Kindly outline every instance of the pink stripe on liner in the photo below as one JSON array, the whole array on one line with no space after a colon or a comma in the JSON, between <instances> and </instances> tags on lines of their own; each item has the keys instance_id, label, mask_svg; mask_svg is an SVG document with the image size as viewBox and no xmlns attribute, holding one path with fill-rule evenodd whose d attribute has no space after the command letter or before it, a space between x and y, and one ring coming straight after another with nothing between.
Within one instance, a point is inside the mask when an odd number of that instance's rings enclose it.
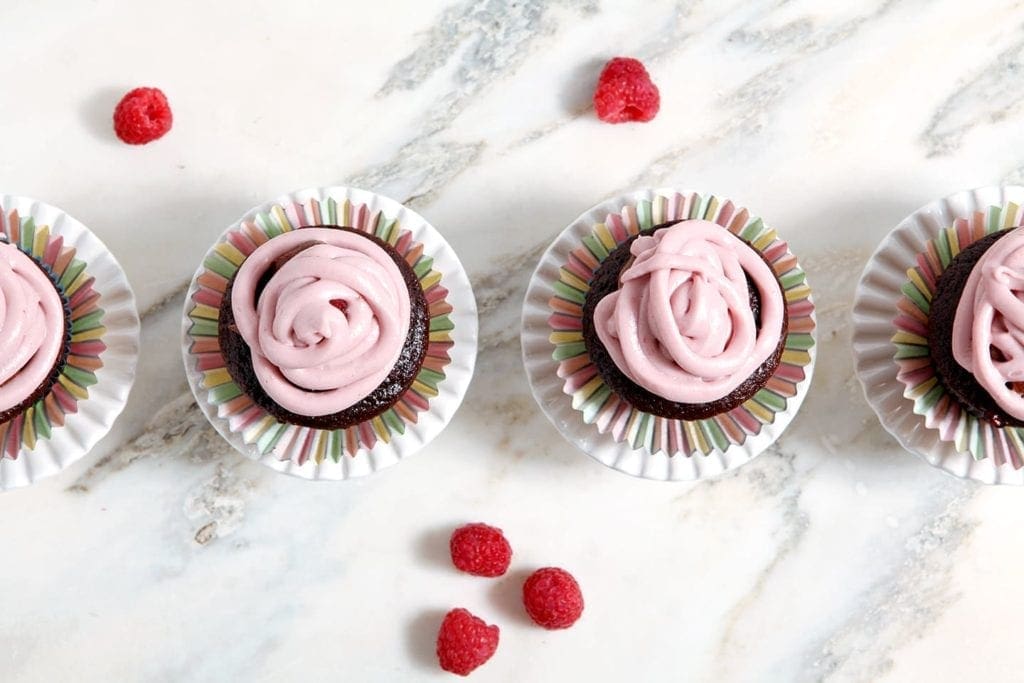
<instances>
[{"instance_id":1,"label":"pink stripe on liner","mask_svg":"<svg viewBox=\"0 0 1024 683\"><path fill-rule=\"evenodd\" d=\"M581 319L561 314L552 314L548 319L549 324L554 330L563 331L578 331L582 329L582 323Z\"/></svg>"},{"instance_id":2,"label":"pink stripe on liner","mask_svg":"<svg viewBox=\"0 0 1024 683\"><path fill-rule=\"evenodd\" d=\"M774 374L786 380L794 383L798 383L804 380L806 375L803 367L799 366L791 365L787 363L780 363L777 368Z\"/></svg>"},{"instance_id":3,"label":"pink stripe on liner","mask_svg":"<svg viewBox=\"0 0 1024 683\"><path fill-rule=\"evenodd\" d=\"M791 318L798 318L809 317L814 310L814 305L809 299L805 298L797 301L791 302L787 305L787 309Z\"/></svg>"},{"instance_id":4,"label":"pink stripe on liner","mask_svg":"<svg viewBox=\"0 0 1024 683\"><path fill-rule=\"evenodd\" d=\"M994 450L994 461L998 467L1006 463L1009 450L1008 444L1003 430L994 430L986 430L986 441L990 449ZM998 448L993 448L993 440L998 444Z\"/></svg>"},{"instance_id":5,"label":"pink stripe on liner","mask_svg":"<svg viewBox=\"0 0 1024 683\"><path fill-rule=\"evenodd\" d=\"M314 442L316 431L311 429L306 429L305 437L298 451L296 459L299 465L302 465L309 459L311 448Z\"/></svg>"},{"instance_id":6,"label":"pink stripe on liner","mask_svg":"<svg viewBox=\"0 0 1024 683\"><path fill-rule=\"evenodd\" d=\"M774 264L776 262L788 255L788 244L782 240L777 240L767 247L762 253L765 259Z\"/></svg>"},{"instance_id":7,"label":"pink stripe on liner","mask_svg":"<svg viewBox=\"0 0 1024 683\"><path fill-rule=\"evenodd\" d=\"M307 216L305 207L301 203L293 203L293 213L295 217L295 225L302 227L311 225L311 223Z\"/></svg>"},{"instance_id":8,"label":"pink stripe on liner","mask_svg":"<svg viewBox=\"0 0 1024 683\"><path fill-rule=\"evenodd\" d=\"M565 386L567 391L574 393L589 382L598 372L595 366L592 365L579 371L566 380Z\"/></svg>"},{"instance_id":9,"label":"pink stripe on liner","mask_svg":"<svg viewBox=\"0 0 1024 683\"><path fill-rule=\"evenodd\" d=\"M63 237L58 235L51 240L44 251L43 261L48 265L53 266L59 256L63 246Z\"/></svg>"},{"instance_id":10,"label":"pink stripe on liner","mask_svg":"<svg viewBox=\"0 0 1024 683\"><path fill-rule=\"evenodd\" d=\"M90 276L84 282L68 300L69 305L72 309L77 307L84 301L95 294L95 291L91 288L95 282L95 278Z\"/></svg>"},{"instance_id":11,"label":"pink stripe on liner","mask_svg":"<svg viewBox=\"0 0 1024 683\"><path fill-rule=\"evenodd\" d=\"M367 221L369 213L365 205L359 204L352 207L352 226L367 233Z\"/></svg>"},{"instance_id":12,"label":"pink stripe on liner","mask_svg":"<svg viewBox=\"0 0 1024 683\"><path fill-rule=\"evenodd\" d=\"M756 434L760 430L761 424L757 418L742 406L738 406L730 412L738 424L747 432L751 434Z\"/></svg>"},{"instance_id":13,"label":"pink stripe on liner","mask_svg":"<svg viewBox=\"0 0 1024 683\"><path fill-rule=\"evenodd\" d=\"M411 233L405 232L400 236L395 245L395 249L404 256L407 252L412 239Z\"/></svg>"},{"instance_id":14,"label":"pink stripe on liner","mask_svg":"<svg viewBox=\"0 0 1024 683\"><path fill-rule=\"evenodd\" d=\"M208 353L197 354L196 368L201 372L223 367L224 365L224 360L222 355L218 352Z\"/></svg>"},{"instance_id":15,"label":"pink stripe on liner","mask_svg":"<svg viewBox=\"0 0 1024 683\"><path fill-rule=\"evenodd\" d=\"M425 292L425 297L428 305L438 302L447 298L449 291L442 286L438 285Z\"/></svg>"},{"instance_id":16,"label":"pink stripe on liner","mask_svg":"<svg viewBox=\"0 0 1024 683\"><path fill-rule=\"evenodd\" d=\"M616 243L622 243L628 238L629 234L626 229L620 216L616 214L608 214L605 224Z\"/></svg>"},{"instance_id":17,"label":"pink stripe on liner","mask_svg":"<svg viewBox=\"0 0 1024 683\"><path fill-rule=\"evenodd\" d=\"M563 266L563 268L588 283L593 273L590 269L571 259Z\"/></svg>"},{"instance_id":18,"label":"pink stripe on liner","mask_svg":"<svg viewBox=\"0 0 1024 683\"><path fill-rule=\"evenodd\" d=\"M719 214L715 222L723 227L727 227L735 211L735 207L731 201L727 201L720 207Z\"/></svg>"},{"instance_id":19,"label":"pink stripe on liner","mask_svg":"<svg viewBox=\"0 0 1024 683\"><path fill-rule=\"evenodd\" d=\"M69 346L69 352L76 355L89 356L99 356L102 352L106 350L106 346L101 340L90 340L81 342L72 342Z\"/></svg>"},{"instance_id":20,"label":"pink stripe on liner","mask_svg":"<svg viewBox=\"0 0 1024 683\"><path fill-rule=\"evenodd\" d=\"M368 449L373 448L377 441L377 437L369 421L360 422L357 427L362 443Z\"/></svg>"},{"instance_id":21,"label":"pink stripe on liner","mask_svg":"<svg viewBox=\"0 0 1024 683\"><path fill-rule=\"evenodd\" d=\"M925 337L928 335L928 327L920 322L903 314L900 314L895 318L894 323L897 327L906 331Z\"/></svg>"},{"instance_id":22,"label":"pink stripe on liner","mask_svg":"<svg viewBox=\"0 0 1024 683\"><path fill-rule=\"evenodd\" d=\"M242 231L230 231L227 236L228 241L246 256L250 255L256 248L256 246Z\"/></svg>"},{"instance_id":23,"label":"pink stripe on liner","mask_svg":"<svg viewBox=\"0 0 1024 683\"><path fill-rule=\"evenodd\" d=\"M219 293L209 290L201 289L196 291L192 299L197 303L209 306L215 308L219 308L223 300L223 296Z\"/></svg>"},{"instance_id":24,"label":"pink stripe on liner","mask_svg":"<svg viewBox=\"0 0 1024 683\"><path fill-rule=\"evenodd\" d=\"M930 289L934 290L936 282L936 276L933 272L927 259L924 254L918 254L916 261L918 267L918 271Z\"/></svg>"},{"instance_id":25,"label":"pink stripe on liner","mask_svg":"<svg viewBox=\"0 0 1024 683\"><path fill-rule=\"evenodd\" d=\"M905 372L902 371L898 373L898 379L904 383L916 386L934 376L934 373L930 363L927 365L911 371Z\"/></svg>"}]
</instances>

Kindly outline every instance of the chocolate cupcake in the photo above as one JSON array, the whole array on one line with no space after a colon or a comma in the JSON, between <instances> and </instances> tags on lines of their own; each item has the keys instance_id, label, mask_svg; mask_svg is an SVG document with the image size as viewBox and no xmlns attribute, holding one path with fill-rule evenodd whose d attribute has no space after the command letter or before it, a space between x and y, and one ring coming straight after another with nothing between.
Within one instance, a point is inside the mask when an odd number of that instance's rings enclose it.
<instances>
[{"instance_id":1,"label":"chocolate cupcake","mask_svg":"<svg viewBox=\"0 0 1024 683\"><path fill-rule=\"evenodd\" d=\"M603 464L631 475L660 480L703 479L739 466L760 454L780 436L798 411L809 386L815 359L815 309L805 275L785 241L759 218L725 198L688 191L642 189L596 204L564 229L543 255L529 286L523 308L523 357L533 394L544 413L567 440Z\"/></svg>"},{"instance_id":2,"label":"chocolate cupcake","mask_svg":"<svg viewBox=\"0 0 1024 683\"><path fill-rule=\"evenodd\" d=\"M138 349L139 322L130 285L115 258L88 228L58 208L30 198L0 194L0 490L23 486L56 473L82 457L105 435L124 406L134 378Z\"/></svg>"},{"instance_id":3,"label":"chocolate cupcake","mask_svg":"<svg viewBox=\"0 0 1024 683\"><path fill-rule=\"evenodd\" d=\"M50 269L6 240L0 240L0 292L3 302L3 316L0 325L0 423L7 423L45 396L56 381L66 361L71 337L71 312L67 296Z\"/></svg>"},{"instance_id":4,"label":"chocolate cupcake","mask_svg":"<svg viewBox=\"0 0 1024 683\"><path fill-rule=\"evenodd\" d=\"M391 246L372 235L347 227L317 225L280 235L257 247L231 280L221 304L218 335L230 376L256 403L282 422L320 429L342 429L371 419L393 406L416 378L425 356L429 325L425 296L414 271Z\"/></svg>"},{"instance_id":5,"label":"chocolate cupcake","mask_svg":"<svg viewBox=\"0 0 1024 683\"><path fill-rule=\"evenodd\" d=\"M636 408L659 417L686 420L703 419L726 412L748 400L764 386L778 366L783 349L788 320L780 284L763 256L740 238L704 220L676 220L645 230L615 247L593 275L583 308L583 334L587 350L606 384Z\"/></svg>"},{"instance_id":6,"label":"chocolate cupcake","mask_svg":"<svg viewBox=\"0 0 1024 683\"><path fill-rule=\"evenodd\" d=\"M999 427L1024 425L1024 324L1024 304L1019 301L1013 287L1024 288L1024 232L1018 228L992 233L968 246L953 259L937 280L928 323L929 352L938 378L968 413Z\"/></svg>"},{"instance_id":7,"label":"chocolate cupcake","mask_svg":"<svg viewBox=\"0 0 1024 683\"><path fill-rule=\"evenodd\" d=\"M367 475L394 464L423 447L443 430L460 404L472 374L476 350L476 308L468 278L453 251L436 230L415 212L386 197L354 188L330 187L300 190L254 208L233 224L209 250L190 287L184 310L183 350L189 382L203 412L220 434L240 452L276 470L309 479L345 479Z\"/></svg>"}]
</instances>

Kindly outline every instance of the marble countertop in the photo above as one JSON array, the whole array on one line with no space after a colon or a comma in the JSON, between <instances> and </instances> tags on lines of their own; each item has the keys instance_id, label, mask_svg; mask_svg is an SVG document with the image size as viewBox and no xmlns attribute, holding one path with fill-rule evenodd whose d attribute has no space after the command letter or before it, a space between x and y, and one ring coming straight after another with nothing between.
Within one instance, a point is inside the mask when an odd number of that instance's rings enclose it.
<instances>
[{"instance_id":1,"label":"marble countertop","mask_svg":"<svg viewBox=\"0 0 1024 683\"><path fill-rule=\"evenodd\" d=\"M901 450L870 413L851 370L849 311L857 276L873 247L903 216L930 200L964 188L1022 180L1024 170L1024 5L1019 0L699 1L619 3L592 0L407 2L174 2L5 0L0 9L0 190L46 199L88 224L121 260L135 288L143 321L141 370L126 411L94 452L55 478L0 497L0 681L356 681L455 680L437 670L432 650L440 614L461 605L502 626L501 648L473 681L795 681L1020 680L1015 651L1024 585L1016 576L1024 551L1013 538L1024 515L1021 492L956 480ZM713 191L749 206L783 232L809 272L819 310L820 356L809 399L788 432L766 455L719 479L689 485L641 481L605 468L568 446L533 404L519 358L518 315L529 273L547 242L589 205L626 189L661 184ZM481 311L481 354L466 403L443 435L415 458L365 480L335 484L293 480L240 457L209 428L186 388L177 338L184 289L197 261L217 235L248 208L288 190L327 183L359 185L407 202L440 229L460 255L474 283ZM645 60L663 93L662 114L648 125L605 126L595 119L588 100L600 64L619 53ZM570 568L584 587L588 609L576 628L548 633L530 625L517 606L522 572L548 563ZM459 575L446 561L446 537L453 525L478 519L503 527L516 549L512 575L496 582ZM176 116L173 133L149 147L126 147L111 136L109 115L122 92L142 83L166 90Z\"/></svg>"}]
</instances>

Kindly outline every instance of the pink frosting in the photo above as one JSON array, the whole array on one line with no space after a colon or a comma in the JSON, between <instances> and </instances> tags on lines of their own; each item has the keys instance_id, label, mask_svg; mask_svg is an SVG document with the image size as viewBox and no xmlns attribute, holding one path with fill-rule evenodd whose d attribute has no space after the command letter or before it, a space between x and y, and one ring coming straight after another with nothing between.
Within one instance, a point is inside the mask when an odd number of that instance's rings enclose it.
<instances>
[{"instance_id":1,"label":"pink frosting","mask_svg":"<svg viewBox=\"0 0 1024 683\"><path fill-rule=\"evenodd\" d=\"M11 409L26 399L44 382L55 365L63 345L65 326L63 304L54 284L33 260L15 246L5 242L0 242L0 411Z\"/></svg>"},{"instance_id":2,"label":"pink frosting","mask_svg":"<svg viewBox=\"0 0 1024 683\"><path fill-rule=\"evenodd\" d=\"M753 249L715 223L702 220L689 220L636 239L630 248L635 261L622 271L620 288L602 299L595 308L594 319L597 334L620 370L635 383L664 398L681 403L706 403L725 397L743 383L778 348L784 317L784 301L773 271ZM749 302L747 275L752 279L761 296L761 326L758 332Z\"/></svg>"},{"instance_id":3,"label":"pink frosting","mask_svg":"<svg viewBox=\"0 0 1024 683\"><path fill-rule=\"evenodd\" d=\"M980 258L970 273L955 314L952 338L952 348L955 360L975 376L979 383L1007 413L1019 419L1024 419L1024 397L1006 385L1016 382L1024 382L1024 230L1018 229L997 240Z\"/></svg>"},{"instance_id":4,"label":"pink frosting","mask_svg":"<svg viewBox=\"0 0 1024 683\"><path fill-rule=\"evenodd\" d=\"M325 228L305 228L280 235L259 246L243 263L234 280L231 303L238 331L252 351L253 366L259 382L272 399L291 412L307 416L327 415L346 409L370 394L390 373L402 351L410 323L410 298L402 273L387 252L367 238L350 232ZM256 303L255 291L258 280L272 262L310 240L320 242L292 256L273 274Z\"/></svg>"}]
</instances>

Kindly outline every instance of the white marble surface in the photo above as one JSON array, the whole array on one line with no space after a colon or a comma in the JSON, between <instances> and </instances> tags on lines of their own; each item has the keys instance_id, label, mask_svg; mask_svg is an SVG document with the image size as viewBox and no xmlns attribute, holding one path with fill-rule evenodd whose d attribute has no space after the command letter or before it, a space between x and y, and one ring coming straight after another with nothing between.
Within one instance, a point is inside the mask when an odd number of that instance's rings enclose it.
<instances>
[{"instance_id":1,"label":"white marble surface","mask_svg":"<svg viewBox=\"0 0 1024 683\"><path fill-rule=\"evenodd\" d=\"M679 2L485 2L176 2L5 0L0 6L0 188L55 203L93 227L124 263L144 313L142 370L126 413L93 454L54 479L0 497L0 681L129 681L446 680L433 661L432 640L442 611L462 605L502 626L502 646L474 681L796 681L1019 680L1017 625L1024 600L1018 532L1024 515L1022 492L954 480L899 449L869 411L852 376L847 319L853 287L867 254L886 231L917 206L958 189L1021 179L1024 172L1024 6L1019 0ZM819 305L821 356L808 404L774 450L720 480L677 486L629 479L570 449L547 423L529 397L518 356L517 317L527 276L542 247L584 208L625 188L669 184L715 191L747 204L784 232L810 273ZM237 456L207 426L187 393L176 339L182 292L197 260L218 233L250 206L292 188L351 183L407 201L443 231L467 265L482 308L482 353L466 405L443 436L416 458L362 482L318 484L287 478ZM662 113L649 125L606 126L595 120L587 100L600 63L618 53L644 58L663 92ZM516 606L522 572L545 563L566 566L580 578L589 604L583 620L568 632L547 633L529 625ZM459 575L445 562L445 537L451 526L474 519L503 526L517 551L513 574L496 582ZM125 147L109 131L109 115L120 93L140 83L161 86L174 104L176 127L164 140L143 148Z\"/></svg>"}]
</instances>

